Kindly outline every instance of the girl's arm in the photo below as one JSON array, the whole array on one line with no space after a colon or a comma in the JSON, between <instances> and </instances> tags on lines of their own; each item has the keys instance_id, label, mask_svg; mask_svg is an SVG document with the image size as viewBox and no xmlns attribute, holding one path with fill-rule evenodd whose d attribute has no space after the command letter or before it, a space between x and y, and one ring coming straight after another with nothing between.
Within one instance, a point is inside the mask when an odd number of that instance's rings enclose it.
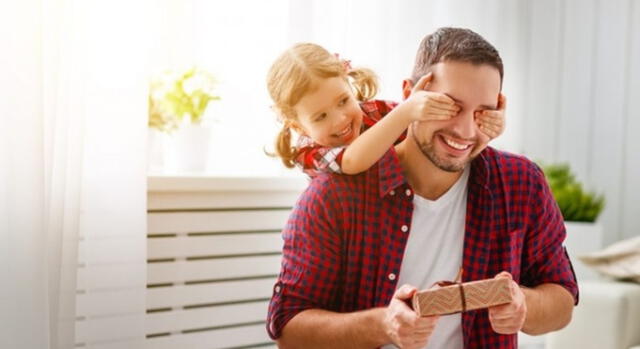
<instances>
[{"instance_id":1,"label":"girl's arm","mask_svg":"<svg viewBox=\"0 0 640 349\"><path fill-rule=\"evenodd\" d=\"M343 146L330 148L315 143L306 136L300 136L299 141L297 146L298 150L295 160L296 164L306 174L311 177L315 177L321 173L338 173L355 174L363 171L367 169L381 157L388 148L392 146L401 135L407 126L397 122L398 116L402 118L402 113L395 112L392 110L397 104L384 102L382 105L378 103L372 104L370 112L375 114L368 123L370 124L379 120L395 119L390 122L386 121L379 121L382 125L374 125L360 136L355 139L350 148L358 141L356 148L361 147L366 149L368 143L375 142L376 133L388 132L391 136L387 140L388 146L384 145L379 147L375 153L381 154L376 158L372 158L371 165L365 167L359 171L344 171L343 159L347 146ZM359 156L353 151L353 147L351 151L352 156ZM387 125L388 123L389 129L385 130L381 129ZM378 129L372 133L373 129Z\"/></svg>"},{"instance_id":2,"label":"girl's arm","mask_svg":"<svg viewBox=\"0 0 640 349\"><path fill-rule=\"evenodd\" d=\"M443 94L425 91L425 87L432 80L432 74L430 73L421 78L414 87L410 96L382 119L355 139L344 151L341 164L342 172L348 174L355 174L365 171L381 158L403 133L411 122L415 121L438 120L446 120L457 114L459 108L452 99Z\"/></svg>"},{"instance_id":3,"label":"girl's arm","mask_svg":"<svg viewBox=\"0 0 640 349\"><path fill-rule=\"evenodd\" d=\"M344 150L342 155L341 168L343 173L348 174L356 174L365 171L381 158L403 133L407 128L411 121L408 113L404 112L402 105L399 105L374 125L360 135L349 145Z\"/></svg>"},{"instance_id":4,"label":"girl's arm","mask_svg":"<svg viewBox=\"0 0 640 349\"><path fill-rule=\"evenodd\" d=\"M365 171L381 158L384 154L401 136L411 122L416 121L439 120L447 120L458 113L459 108L452 99L443 94L423 90L432 79L431 73L422 77L414 87L410 96L358 137L348 146L329 148L316 144L303 136L302 141L298 148L298 155L295 161L302 168L303 172L312 177L325 172L352 174L357 174Z\"/></svg>"}]
</instances>

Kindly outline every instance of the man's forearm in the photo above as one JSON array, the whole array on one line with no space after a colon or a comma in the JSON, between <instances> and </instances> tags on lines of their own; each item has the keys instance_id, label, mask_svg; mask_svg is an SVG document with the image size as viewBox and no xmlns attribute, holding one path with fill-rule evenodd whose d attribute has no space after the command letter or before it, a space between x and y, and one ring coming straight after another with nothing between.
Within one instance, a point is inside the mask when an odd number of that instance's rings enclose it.
<instances>
[{"instance_id":1,"label":"man's forearm","mask_svg":"<svg viewBox=\"0 0 640 349\"><path fill-rule=\"evenodd\" d=\"M277 341L279 347L284 349L297 348L371 348L378 347L388 342L387 336L383 328L384 307L350 313L337 313L319 309L310 309L299 313L286 324L283 330L282 335Z\"/></svg>"},{"instance_id":2,"label":"man's forearm","mask_svg":"<svg viewBox=\"0 0 640 349\"><path fill-rule=\"evenodd\" d=\"M570 322L574 305L574 300L570 292L560 285L548 283L540 285L534 288L523 288L523 292L525 296L527 308L527 314L522 331L531 335L537 335L561 329Z\"/></svg>"}]
</instances>

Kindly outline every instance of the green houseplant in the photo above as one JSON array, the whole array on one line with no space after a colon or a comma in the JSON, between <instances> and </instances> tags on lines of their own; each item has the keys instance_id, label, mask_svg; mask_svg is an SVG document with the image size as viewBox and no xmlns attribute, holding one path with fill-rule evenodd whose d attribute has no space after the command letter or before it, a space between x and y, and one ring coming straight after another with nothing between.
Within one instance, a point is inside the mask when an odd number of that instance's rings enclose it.
<instances>
[{"instance_id":1,"label":"green houseplant","mask_svg":"<svg viewBox=\"0 0 640 349\"><path fill-rule=\"evenodd\" d=\"M149 134L149 171L153 173L200 173L206 170L213 129L211 127L212 118L206 117L210 102L220 100L219 96L214 93L216 82L213 75L204 70L195 67L182 71L176 72L168 71L155 77L150 81L148 118Z\"/></svg>"},{"instance_id":2,"label":"green houseplant","mask_svg":"<svg viewBox=\"0 0 640 349\"><path fill-rule=\"evenodd\" d=\"M543 165L542 168L553 195L561 211L565 221L586 222L595 222L604 207L604 197L593 192L586 191L583 187L581 183L577 181L568 164L557 164Z\"/></svg>"},{"instance_id":3,"label":"green houseplant","mask_svg":"<svg viewBox=\"0 0 640 349\"><path fill-rule=\"evenodd\" d=\"M566 237L564 244L573 264L574 270L579 281L599 278L598 274L576 257L600 250L603 245L603 226L595 222L605 206L604 196L585 190L582 184L575 177L567 163L541 165L548 183L565 221Z\"/></svg>"},{"instance_id":4,"label":"green houseplant","mask_svg":"<svg viewBox=\"0 0 640 349\"><path fill-rule=\"evenodd\" d=\"M215 80L213 75L204 70L193 67L182 72L167 72L151 80L149 95L149 127L164 132L170 132L179 128L185 117L188 117L191 123L200 123L205 112L210 102L221 98L214 94Z\"/></svg>"}]
</instances>

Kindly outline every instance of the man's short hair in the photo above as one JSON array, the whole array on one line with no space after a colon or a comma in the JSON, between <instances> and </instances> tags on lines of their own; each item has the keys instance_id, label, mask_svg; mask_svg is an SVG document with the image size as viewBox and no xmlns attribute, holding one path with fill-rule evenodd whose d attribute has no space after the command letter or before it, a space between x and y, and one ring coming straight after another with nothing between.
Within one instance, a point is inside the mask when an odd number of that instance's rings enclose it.
<instances>
[{"instance_id":1,"label":"man's short hair","mask_svg":"<svg viewBox=\"0 0 640 349\"><path fill-rule=\"evenodd\" d=\"M443 27L428 35L421 42L417 53L413 72L411 77L414 83L429 72L432 65L442 62L451 61L466 62L478 65L486 64L496 68L499 71L501 83L503 78L503 65L502 60L496 48L487 41L480 35L468 29L461 28Z\"/></svg>"}]
</instances>

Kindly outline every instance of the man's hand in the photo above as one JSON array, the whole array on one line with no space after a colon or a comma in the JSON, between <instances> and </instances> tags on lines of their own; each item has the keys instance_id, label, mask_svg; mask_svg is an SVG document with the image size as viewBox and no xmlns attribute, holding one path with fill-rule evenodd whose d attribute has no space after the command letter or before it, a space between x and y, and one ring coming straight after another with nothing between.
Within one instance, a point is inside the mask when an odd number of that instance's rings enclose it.
<instances>
[{"instance_id":1,"label":"man's hand","mask_svg":"<svg viewBox=\"0 0 640 349\"><path fill-rule=\"evenodd\" d=\"M527 308L524 294L517 283L513 281L510 273L504 271L495 276L495 278L509 278L511 281L510 288L512 297L512 301L510 303L491 307L488 310L490 322L494 331L501 334L514 334L521 330L524 325L527 313Z\"/></svg>"},{"instance_id":2,"label":"man's hand","mask_svg":"<svg viewBox=\"0 0 640 349\"><path fill-rule=\"evenodd\" d=\"M408 122L419 121L426 121L447 120L455 116L460 111L460 107L456 105L454 100L442 93L431 92L426 90L427 86L433 78L433 73L422 76L412 89L410 96L402 103L398 107L406 117Z\"/></svg>"},{"instance_id":3,"label":"man's hand","mask_svg":"<svg viewBox=\"0 0 640 349\"><path fill-rule=\"evenodd\" d=\"M411 299L417 288L407 285L402 285L395 293L386 311L384 322L385 331L390 340L397 346L401 348L423 348L427 344L430 337L434 330L439 317L438 316L422 317L418 316L404 301Z\"/></svg>"}]
</instances>

